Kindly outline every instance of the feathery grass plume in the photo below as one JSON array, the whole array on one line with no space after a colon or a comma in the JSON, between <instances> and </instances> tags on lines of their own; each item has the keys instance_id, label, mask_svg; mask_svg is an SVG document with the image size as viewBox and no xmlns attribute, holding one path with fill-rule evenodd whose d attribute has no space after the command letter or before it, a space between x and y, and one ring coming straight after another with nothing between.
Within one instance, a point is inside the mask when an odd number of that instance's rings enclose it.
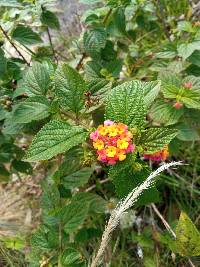
<instances>
[{"instance_id":1,"label":"feathery grass plume","mask_svg":"<svg viewBox=\"0 0 200 267\"><path fill-rule=\"evenodd\" d=\"M117 226L119 223L120 219L124 212L134 205L137 200L139 197L143 192L145 190L151 187L155 182L155 178L163 171L173 166L182 165L182 163L180 162L172 162L170 163L164 164L155 171L151 173L147 179L140 185L133 189L128 195L128 196L120 201L117 206L113 211L103 233L101 242L100 247L96 255L91 264L91 267L97 267L111 238L111 235L113 231Z\"/></svg>"}]
</instances>

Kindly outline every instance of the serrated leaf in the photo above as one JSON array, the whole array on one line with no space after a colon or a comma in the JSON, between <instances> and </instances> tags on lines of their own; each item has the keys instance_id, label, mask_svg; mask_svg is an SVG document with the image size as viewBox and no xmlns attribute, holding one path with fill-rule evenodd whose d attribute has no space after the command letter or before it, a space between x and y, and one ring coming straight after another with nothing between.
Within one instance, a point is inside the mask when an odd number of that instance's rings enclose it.
<instances>
[{"instance_id":1,"label":"serrated leaf","mask_svg":"<svg viewBox=\"0 0 200 267\"><path fill-rule=\"evenodd\" d=\"M126 25L125 10L123 6L120 6L116 8L112 14L112 16L110 20L109 19L108 31L111 36L114 36L120 38L124 38L125 35L126 37Z\"/></svg>"},{"instance_id":2,"label":"serrated leaf","mask_svg":"<svg viewBox=\"0 0 200 267\"><path fill-rule=\"evenodd\" d=\"M119 163L114 166L111 167L109 172L109 176L115 186L115 188L117 195L121 198L123 198L129 194L133 189L139 185L149 176L150 172L150 170L145 167L141 170L137 172L134 168L134 164L131 160L127 159L125 163ZM136 205L140 206L141 205L145 205L152 202L157 202L159 199L159 195L157 190L156 187L152 187L147 190L145 190L141 196L137 199Z\"/></svg>"},{"instance_id":3,"label":"serrated leaf","mask_svg":"<svg viewBox=\"0 0 200 267\"><path fill-rule=\"evenodd\" d=\"M22 4L20 3L16 0L8 0L10 1L5 0L1 0L1 7L11 7L16 8L20 7L18 8L22 7Z\"/></svg>"},{"instance_id":4,"label":"serrated leaf","mask_svg":"<svg viewBox=\"0 0 200 267\"><path fill-rule=\"evenodd\" d=\"M29 27L21 26L17 26L12 33L11 37L15 40L24 45L32 45L37 44L42 42L42 39L41 39L39 34L35 32Z\"/></svg>"},{"instance_id":5,"label":"serrated leaf","mask_svg":"<svg viewBox=\"0 0 200 267\"><path fill-rule=\"evenodd\" d=\"M98 28L90 30L89 30L84 33L83 40L84 48L87 54L88 53L91 57L95 58L99 57L99 55L101 51L101 49L105 47L107 34L104 28Z\"/></svg>"},{"instance_id":6,"label":"serrated leaf","mask_svg":"<svg viewBox=\"0 0 200 267\"><path fill-rule=\"evenodd\" d=\"M200 92L189 90L186 89L181 95L180 97L180 101L184 103L186 107L190 108L199 109L200 109Z\"/></svg>"},{"instance_id":7,"label":"serrated leaf","mask_svg":"<svg viewBox=\"0 0 200 267\"><path fill-rule=\"evenodd\" d=\"M56 228L52 227L47 227L43 225L41 225L39 229L36 231L32 237L31 242L32 247L44 250L49 249L55 249L58 245L59 240L58 239L58 232L56 232Z\"/></svg>"},{"instance_id":8,"label":"serrated leaf","mask_svg":"<svg viewBox=\"0 0 200 267\"><path fill-rule=\"evenodd\" d=\"M6 72L7 68L7 60L4 54L4 50L3 52L2 48L0 48L0 77L3 78Z\"/></svg>"},{"instance_id":9,"label":"serrated leaf","mask_svg":"<svg viewBox=\"0 0 200 267\"><path fill-rule=\"evenodd\" d=\"M65 122L53 120L46 124L37 134L34 138L27 152L25 161L32 161L45 160L49 159L58 154L65 152L71 148L85 141L88 134L83 128L76 126L71 126Z\"/></svg>"},{"instance_id":10,"label":"serrated leaf","mask_svg":"<svg viewBox=\"0 0 200 267\"><path fill-rule=\"evenodd\" d=\"M99 195L87 192L79 192L73 196L73 202L84 203L88 205L89 207L89 211L93 213L104 213L106 208L106 201L102 198Z\"/></svg>"},{"instance_id":11,"label":"serrated leaf","mask_svg":"<svg viewBox=\"0 0 200 267\"><path fill-rule=\"evenodd\" d=\"M2 106L0 106L0 121L5 119L6 117L6 112Z\"/></svg>"},{"instance_id":12,"label":"serrated leaf","mask_svg":"<svg viewBox=\"0 0 200 267\"><path fill-rule=\"evenodd\" d=\"M182 212L181 212L178 224L176 228L176 246L178 253L182 256L199 256L200 254L200 234L196 227L187 215L186 213Z\"/></svg>"},{"instance_id":13,"label":"serrated leaf","mask_svg":"<svg viewBox=\"0 0 200 267\"><path fill-rule=\"evenodd\" d=\"M184 60L188 58L195 50L199 50L200 48L200 41L195 41L191 43L185 43L180 45L177 50L178 52L178 56L182 57L183 59Z\"/></svg>"},{"instance_id":14,"label":"serrated leaf","mask_svg":"<svg viewBox=\"0 0 200 267\"><path fill-rule=\"evenodd\" d=\"M24 84L26 89L26 93L30 96L42 95L46 95L47 92L50 86L51 80L50 82L50 77L48 71L48 70L43 64L36 62L31 66L33 67L29 68L23 79L24 80Z\"/></svg>"},{"instance_id":15,"label":"serrated leaf","mask_svg":"<svg viewBox=\"0 0 200 267\"><path fill-rule=\"evenodd\" d=\"M63 187L71 189L82 186L87 183L93 171L93 169L88 167L85 167L81 169L77 169L71 172L67 175L66 175L61 178L61 183L65 186Z\"/></svg>"},{"instance_id":16,"label":"serrated leaf","mask_svg":"<svg viewBox=\"0 0 200 267\"><path fill-rule=\"evenodd\" d=\"M156 53L155 56L157 58L166 59L170 59L174 58L177 54L176 52L171 50L172 51L165 51Z\"/></svg>"},{"instance_id":17,"label":"serrated leaf","mask_svg":"<svg viewBox=\"0 0 200 267\"><path fill-rule=\"evenodd\" d=\"M34 96L36 97L31 97L16 106L15 108L12 116L12 120L16 123L28 123L32 121L41 120L49 116L49 103L47 99L45 97L41 96Z\"/></svg>"},{"instance_id":18,"label":"serrated leaf","mask_svg":"<svg viewBox=\"0 0 200 267\"><path fill-rule=\"evenodd\" d=\"M165 146L169 144L172 139L178 134L178 131L176 129L164 128L150 128L142 132L139 144L143 146L145 150L145 153L153 153L162 150Z\"/></svg>"},{"instance_id":19,"label":"serrated leaf","mask_svg":"<svg viewBox=\"0 0 200 267\"><path fill-rule=\"evenodd\" d=\"M71 233L77 230L79 226L83 223L86 218L88 214L88 209L89 207L86 202L80 202L74 201L72 198L72 202L63 209L61 217L64 224L64 229L66 233Z\"/></svg>"},{"instance_id":20,"label":"serrated leaf","mask_svg":"<svg viewBox=\"0 0 200 267\"><path fill-rule=\"evenodd\" d=\"M179 131L177 137L179 140L186 141L196 141L200 140L200 138L199 134L197 130L191 126L185 123L181 123L176 126L176 127Z\"/></svg>"},{"instance_id":21,"label":"serrated leaf","mask_svg":"<svg viewBox=\"0 0 200 267\"><path fill-rule=\"evenodd\" d=\"M41 15L41 22L46 25L50 28L55 29L59 29L60 27L59 21L56 15L52 12L48 10L44 10Z\"/></svg>"},{"instance_id":22,"label":"serrated leaf","mask_svg":"<svg viewBox=\"0 0 200 267\"><path fill-rule=\"evenodd\" d=\"M130 126L131 127L141 127L145 124L146 108L144 104L144 96L143 85L141 82L137 81L129 81L131 82L126 82L112 89L108 96L106 103L106 118L118 122L122 122Z\"/></svg>"},{"instance_id":23,"label":"serrated leaf","mask_svg":"<svg viewBox=\"0 0 200 267\"><path fill-rule=\"evenodd\" d=\"M83 108L84 104L84 94L87 90L87 87L85 82L79 73L68 65L66 64L61 64L57 69L55 75L55 94L59 97L60 101L64 106L63 108L67 108L71 110L76 113L77 113Z\"/></svg>"},{"instance_id":24,"label":"serrated leaf","mask_svg":"<svg viewBox=\"0 0 200 267\"><path fill-rule=\"evenodd\" d=\"M200 50L195 50L188 58L187 60L193 64L199 67L200 67Z\"/></svg>"},{"instance_id":25,"label":"serrated leaf","mask_svg":"<svg viewBox=\"0 0 200 267\"><path fill-rule=\"evenodd\" d=\"M184 84L188 82L191 82L192 84L192 88L189 90L200 93L200 77L192 76L194 75L188 75L190 76L186 76L183 80L182 83Z\"/></svg>"},{"instance_id":26,"label":"serrated leaf","mask_svg":"<svg viewBox=\"0 0 200 267\"><path fill-rule=\"evenodd\" d=\"M62 257L62 266L65 267L73 267L78 266L75 264L79 264L83 262L83 258L81 254L75 249L70 247L69 247L63 252Z\"/></svg>"},{"instance_id":27,"label":"serrated leaf","mask_svg":"<svg viewBox=\"0 0 200 267\"><path fill-rule=\"evenodd\" d=\"M2 132L4 135L15 135L20 133L24 127L24 124L15 123L10 116L12 115L10 113L9 116L5 119L3 127Z\"/></svg>"},{"instance_id":28,"label":"serrated leaf","mask_svg":"<svg viewBox=\"0 0 200 267\"><path fill-rule=\"evenodd\" d=\"M150 112L150 116L153 120L155 122L163 124L166 126L174 124L178 122L180 118L184 113L184 109L175 109L171 103L164 102L164 100L160 99L158 99L152 106Z\"/></svg>"},{"instance_id":29,"label":"serrated leaf","mask_svg":"<svg viewBox=\"0 0 200 267\"><path fill-rule=\"evenodd\" d=\"M158 95L160 91L161 83L160 81L154 81L150 82L144 82L143 84L144 88L143 86L144 94L144 102L147 107L150 107L151 105Z\"/></svg>"}]
</instances>

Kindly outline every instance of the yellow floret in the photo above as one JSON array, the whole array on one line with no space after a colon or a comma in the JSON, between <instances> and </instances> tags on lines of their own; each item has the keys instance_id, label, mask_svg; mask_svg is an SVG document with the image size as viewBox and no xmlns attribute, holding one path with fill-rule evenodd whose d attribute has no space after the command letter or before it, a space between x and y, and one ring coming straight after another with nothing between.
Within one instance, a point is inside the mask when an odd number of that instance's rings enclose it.
<instances>
[{"instance_id":1,"label":"yellow floret","mask_svg":"<svg viewBox=\"0 0 200 267\"><path fill-rule=\"evenodd\" d=\"M114 137L117 136L118 132L118 127L117 129L116 125L110 125L112 126L108 126L108 132L110 137Z\"/></svg>"},{"instance_id":2,"label":"yellow floret","mask_svg":"<svg viewBox=\"0 0 200 267\"><path fill-rule=\"evenodd\" d=\"M108 132L107 127L106 127L102 125L100 125L97 130L98 130L99 134L103 136L105 136Z\"/></svg>"},{"instance_id":3,"label":"yellow floret","mask_svg":"<svg viewBox=\"0 0 200 267\"><path fill-rule=\"evenodd\" d=\"M126 159L126 155L122 153L120 153L119 155L118 153L119 161L122 161Z\"/></svg>"},{"instance_id":4,"label":"yellow floret","mask_svg":"<svg viewBox=\"0 0 200 267\"><path fill-rule=\"evenodd\" d=\"M116 147L112 146L108 146L106 150L106 156L110 157L114 157L115 156L117 151Z\"/></svg>"},{"instance_id":5,"label":"yellow floret","mask_svg":"<svg viewBox=\"0 0 200 267\"><path fill-rule=\"evenodd\" d=\"M104 142L103 141L98 139L95 143L94 141L93 144L94 148L98 150L102 150L104 147Z\"/></svg>"},{"instance_id":6,"label":"yellow floret","mask_svg":"<svg viewBox=\"0 0 200 267\"><path fill-rule=\"evenodd\" d=\"M117 147L121 149L127 149L129 144L125 139L118 139L117 142Z\"/></svg>"}]
</instances>

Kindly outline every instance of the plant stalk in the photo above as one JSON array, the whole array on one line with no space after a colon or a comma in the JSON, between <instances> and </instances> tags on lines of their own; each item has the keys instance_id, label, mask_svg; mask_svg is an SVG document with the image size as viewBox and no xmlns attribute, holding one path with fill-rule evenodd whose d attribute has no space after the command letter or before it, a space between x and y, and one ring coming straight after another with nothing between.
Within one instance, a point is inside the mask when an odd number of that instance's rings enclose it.
<instances>
[{"instance_id":1,"label":"plant stalk","mask_svg":"<svg viewBox=\"0 0 200 267\"><path fill-rule=\"evenodd\" d=\"M10 38L6 32L0 24L0 29L5 37L8 41L13 47L21 58L23 59L25 63L29 66L31 64L29 63L28 62L23 55L18 49L14 43Z\"/></svg>"}]
</instances>

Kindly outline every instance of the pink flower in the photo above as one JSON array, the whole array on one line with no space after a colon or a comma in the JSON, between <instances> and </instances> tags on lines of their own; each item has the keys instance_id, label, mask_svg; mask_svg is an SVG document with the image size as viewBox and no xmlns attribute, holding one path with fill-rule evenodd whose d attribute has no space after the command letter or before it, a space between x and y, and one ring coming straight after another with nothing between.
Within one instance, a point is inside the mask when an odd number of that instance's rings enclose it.
<instances>
[{"instance_id":1,"label":"pink flower","mask_svg":"<svg viewBox=\"0 0 200 267\"><path fill-rule=\"evenodd\" d=\"M101 150L98 150L97 152L98 156L98 160L102 161L103 162L107 162L107 158L105 149Z\"/></svg>"},{"instance_id":2,"label":"pink flower","mask_svg":"<svg viewBox=\"0 0 200 267\"><path fill-rule=\"evenodd\" d=\"M134 151L135 147L135 145L130 143L129 144L129 145L127 149L126 148L126 153L132 153Z\"/></svg>"},{"instance_id":3,"label":"pink flower","mask_svg":"<svg viewBox=\"0 0 200 267\"><path fill-rule=\"evenodd\" d=\"M104 120L104 126L109 126L114 124L114 122L110 120L106 120L105 122Z\"/></svg>"},{"instance_id":4,"label":"pink flower","mask_svg":"<svg viewBox=\"0 0 200 267\"><path fill-rule=\"evenodd\" d=\"M108 161L108 165L115 165L116 164L116 160L115 159L111 159Z\"/></svg>"},{"instance_id":5,"label":"pink flower","mask_svg":"<svg viewBox=\"0 0 200 267\"><path fill-rule=\"evenodd\" d=\"M90 135L90 139L94 141L98 139L99 134L97 130L96 131L91 133Z\"/></svg>"},{"instance_id":6,"label":"pink flower","mask_svg":"<svg viewBox=\"0 0 200 267\"><path fill-rule=\"evenodd\" d=\"M162 161L162 157L160 156L154 156L146 154L145 156L144 154L144 159L148 159L154 161Z\"/></svg>"}]
</instances>

